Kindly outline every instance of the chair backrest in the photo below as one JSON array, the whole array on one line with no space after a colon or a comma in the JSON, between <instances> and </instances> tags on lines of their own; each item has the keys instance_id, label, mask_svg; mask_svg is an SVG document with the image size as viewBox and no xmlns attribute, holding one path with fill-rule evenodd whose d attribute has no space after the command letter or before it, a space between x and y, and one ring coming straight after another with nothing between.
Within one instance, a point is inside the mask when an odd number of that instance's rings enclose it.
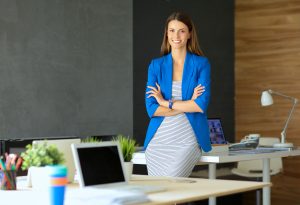
<instances>
[{"instance_id":1,"label":"chair backrest","mask_svg":"<svg viewBox=\"0 0 300 205\"><path fill-rule=\"evenodd\" d=\"M237 168L244 171L251 173L251 172L254 173L259 174L260 172L262 176L263 164L262 160L251 160L249 161L244 161L238 162L238 164ZM282 171L282 159L280 158L272 158L270 161L270 174L273 175L274 175ZM275 143L279 143L279 138L269 137L261 137L259 140L259 145L262 146L271 146Z\"/></svg>"}]
</instances>

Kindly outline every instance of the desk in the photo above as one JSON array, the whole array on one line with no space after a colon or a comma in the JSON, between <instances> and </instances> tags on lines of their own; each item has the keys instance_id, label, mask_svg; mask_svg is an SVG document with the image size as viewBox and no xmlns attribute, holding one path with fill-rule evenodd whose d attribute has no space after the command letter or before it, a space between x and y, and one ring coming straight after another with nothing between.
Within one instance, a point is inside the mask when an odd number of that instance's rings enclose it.
<instances>
[{"instance_id":1,"label":"desk","mask_svg":"<svg viewBox=\"0 0 300 205\"><path fill-rule=\"evenodd\" d=\"M271 183L227 180L215 180L195 178L184 178L162 177L154 177L142 175L133 175L130 184L149 185L156 185L165 186L167 190L166 191L148 194L148 198L152 201L141 205L169 205L177 203L183 203L206 199L212 196L222 196L249 191L271 186ZM9 204L16 205L20 204L29 205L33 205L48 204L47 195L50 194L46 191L36 191L26 188L21 188L16 191L0 191L1 204ZM69 185L68 189L77 189L79 185ZM71 205L70 203L66 203L66 205Z\"/></svg>"},{"instance_id":2,"label":"desk","mask_svg":"<svg viewBox=\"0 0 300 205\"><path fill-rule=\"evenodd\" d=\"M196 178L183 178L161 177L155 177L138 175L132 177L131 184L136 184L163 185L168 189L164 192L153 193L148 195L151 201L151 202L144 205L162 205L172 204L183 203L202 200L214 196L216 197L234 194L259 189L270 186L270 183L229 180L215 180Z\"/></svg>"},{"instance_id":3,"label":"desk","mask_svg":"<svg viewBox=\"0 0 300 205\"><path fill-rule=\"evenodd\" d=\"M219 153L203 153L199 162L199 164L208 163L209 165L209 179L216 179L216 163L225 163L242 161L251 160L263 160L263 182L270 183L270 158L276 158L294 156L300 156L300 149L295 150L287 151L279 151L267 153L244 154L234 154L233 156L231 152ZM271 205L271 187L263 187L263 205ZM138 164L146 164L145 157L143 153L134 154L133 163ZM209 205L216 205L216 197L209 197Z\"/></svg>"}]
</instances>

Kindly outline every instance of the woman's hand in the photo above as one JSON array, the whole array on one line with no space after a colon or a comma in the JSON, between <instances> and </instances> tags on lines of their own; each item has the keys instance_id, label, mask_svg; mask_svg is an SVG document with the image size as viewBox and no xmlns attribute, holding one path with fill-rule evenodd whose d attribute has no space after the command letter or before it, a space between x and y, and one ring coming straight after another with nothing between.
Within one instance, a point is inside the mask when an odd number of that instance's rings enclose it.
<instances>
[{"instance_id":1,"label":"woman's hand","mask_svg":"<svg viewBox=\"0 0 300 205\"><path fill-rule=\"evenodd\" d=\"M205 87L203 85L202 87L200 83L198 86L194 88L194 92L192 97L191 100L195 100L198 96L203 95L201 94L205 91Z\"/></svg>"},{"instance_id":2,"label":"woman's hand","mask_svg":"<svg viewBox=\"0 0 300 205\"><path fill-rule=\"evenodd\" d=\"M154 97L158 103L158 104L162 105L165 102L167 102L163 97L161 93L161 91L160 86L156 83L157 88L156 88L152 86L146 86L152 90L149 91L145 93L148 94L149 94L147 98Z\"/></svg>"}]
</instances>

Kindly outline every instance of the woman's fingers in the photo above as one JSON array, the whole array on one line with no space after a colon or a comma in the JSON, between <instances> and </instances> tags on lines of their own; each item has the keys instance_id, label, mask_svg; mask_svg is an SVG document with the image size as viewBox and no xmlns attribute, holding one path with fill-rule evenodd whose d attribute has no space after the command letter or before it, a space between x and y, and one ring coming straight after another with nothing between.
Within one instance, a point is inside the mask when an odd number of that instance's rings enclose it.
<instances>
[{"instance_id":1,"label":"woman's fingers","mask_svg":"<svg viewBox=\"0 0 300 205\"><path fill-rule=\"evenodd\" d=\"M205 87L200 84L194 88L194 92L192 98L192 100L194 100L201 95L203 95L201 94L205 91Z\"/></svg>"},{"instance_id":2,"label":"woman's fingers","mask_svg":"<svg viewBox=\"0 0 300 205\"><path fill-rule=\"evenodd\" d=\"M198 88L196 89L195 87L194 93L203 92L205 91L205 88Z\"/></svg>"},{"instance_id":3,"label":"woman's fingers","mask_svg":"<svg viewBox=\"0 0 300 205\"><path fill-rule=\"evenodd\" d=\"M156 91L157 92L158 91L155 87L151 86L146 86L149 88Z\"/></svg>"},{"instance_id":4,"label":"woman's fingers","mask_svg":"<svg viewBox=\"0 0 300 205\"><path fill-rule=\"evenodd\" d=\"M156 92L152 90L149 91L147 91L146 94L154 94Z\"/></svg>"},{"instance_id":5,"label":"woman's fingers","mask_svg":"<svg viewBox=\"0 0 300 205\"><path fill-rule=\"evenodd\" d=\"M158 83L156 83L156 85L158 89L158 91L160 91L160 87Z\"/></svg>"},{"instance_id":6,"label":"woman's fingers","mask_svg":"<svg viewBox=\"0 0 300 205\"><path fill-rule=\"evenodd\" d=\"M197 90L205 90L205 87L200 85L196 87L195 86L194 91Z\"/></svg>"},{"instance_id":7,"label":"woman's fingers","mask_svg":"<svg viewBox=\"0 0 300 205\"><path fill-rule=\"evenodd\" d=\"M201 87L201 84L199 84L199 85L195 87L195 89Z\"/></svg>"}]
</instances>

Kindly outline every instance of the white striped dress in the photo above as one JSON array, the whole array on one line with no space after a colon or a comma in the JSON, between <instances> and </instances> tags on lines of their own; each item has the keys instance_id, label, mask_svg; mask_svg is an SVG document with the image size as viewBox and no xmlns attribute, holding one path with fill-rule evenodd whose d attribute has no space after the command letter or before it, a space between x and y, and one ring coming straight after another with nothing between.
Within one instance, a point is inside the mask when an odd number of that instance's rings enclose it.
<instances>
[{"instance_id":1,"label":"white striped dress","mask_svg":"<svg viewBox=\"0 0 300 205\"><path fill-rule=\"evenodd\" d=\"M159 176L188 177L190 175L195 165L201 156L201 152L198 144L193 130L185 114L183 113L175 116L165 117L163 121L157 131L148 145L145 153L147 165L148 175ZM172 98L175 100L182 100L181 87L181 81L173 81L172 88Z\"/></svg>"}]
</instances>

